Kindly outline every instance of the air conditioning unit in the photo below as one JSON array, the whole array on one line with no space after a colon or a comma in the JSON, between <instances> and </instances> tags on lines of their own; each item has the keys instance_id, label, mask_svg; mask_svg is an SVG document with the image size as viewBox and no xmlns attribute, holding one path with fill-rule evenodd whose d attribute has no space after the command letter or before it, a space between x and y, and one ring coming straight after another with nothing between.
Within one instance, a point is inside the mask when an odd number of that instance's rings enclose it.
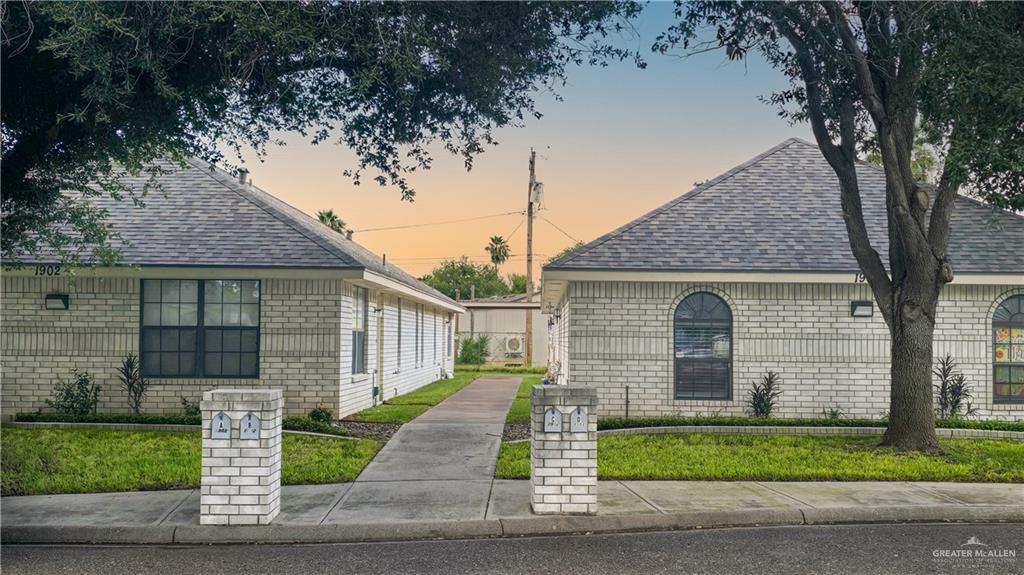
<instances>
[{"instance_id":1,"label":"air conditioning unit","mask_svg":"<svg viewBox=\"0 0 1024 575\"><path fill-rule=\"evenodd\" d=\"M515 356L521 355L524 351L525 345L522 336L514 335L505 338L504 344L506 355Z\"/></svg>"}]
</instances>

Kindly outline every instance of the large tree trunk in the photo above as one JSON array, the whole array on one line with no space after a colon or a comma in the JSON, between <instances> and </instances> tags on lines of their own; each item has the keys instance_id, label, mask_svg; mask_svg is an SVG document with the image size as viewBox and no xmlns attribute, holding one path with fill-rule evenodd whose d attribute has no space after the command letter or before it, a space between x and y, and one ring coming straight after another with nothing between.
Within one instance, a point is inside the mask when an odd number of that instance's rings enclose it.
<instances>
[{"instance_id":1,"label":"large tree trunk","mask_svg":"<svg viewBox=\"0 0 1024 575\"><path fill-rule=\"evenodd\" d=\"M935 432L931 375L932 375L934 316L939 289L935 288L933 293L927 294L928 303L922 306L911 299L900 297L890 322L891 348L890 372L891 378L889 421L888 427L882 439L882 445L888 445L903 451L939 452L940 448ZM903 290L898 290L899 297L903 295Z\"/></svg>"}]
</instances>

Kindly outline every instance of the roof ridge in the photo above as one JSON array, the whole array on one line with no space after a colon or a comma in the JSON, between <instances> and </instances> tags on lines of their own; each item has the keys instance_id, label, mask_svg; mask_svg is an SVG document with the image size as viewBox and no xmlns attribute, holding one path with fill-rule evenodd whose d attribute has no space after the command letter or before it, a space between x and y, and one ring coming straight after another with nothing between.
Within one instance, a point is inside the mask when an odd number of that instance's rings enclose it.
<instances>
[{"instance_id":1,"label":"roof ridge","mask_svg":"<svg viewBox=\"0 0 1024 575\"><path fill-rule=\"evenodd\" d=\"M686 192L653 209L633 220L599 237L560 259L549 263L542 267L565 264L591 250L624 233L659 214L674 207L682 202L695 197L714 186L725 181L751 167L755 164L784 149L796 143L814 146L803 139L791 137L763 152L698 185Z\"/></svg>"},{"instance_id":2,"label":"roof ridge","mask_svg":"<svg viewBox=\"0 0 1024 575\"><path fill-rule=\"evenodd\" d=\"M253 188L244 188L238 184L235 178L217 166L195 158L187 158L189 163L228 190L254 205L278 221L292 229L317 246L349 267L366 267L364 266L352 266L349 258L339 254L333 246L325 246L320 238L312 237L299 227L290 215L282 213L277 209L251 194ZM264 194L269 195L266 191L259 190ZM196 165L196 162L207 165Z\"/></svg>"}]
</instances>

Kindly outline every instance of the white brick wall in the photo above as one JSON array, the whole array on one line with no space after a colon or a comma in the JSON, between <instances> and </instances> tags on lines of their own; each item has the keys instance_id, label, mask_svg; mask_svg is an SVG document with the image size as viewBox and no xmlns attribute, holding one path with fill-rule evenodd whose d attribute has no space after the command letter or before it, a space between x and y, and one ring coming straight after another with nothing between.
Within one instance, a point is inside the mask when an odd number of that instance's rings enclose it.
<instances>
[{"instance_id":1,"label":"white brick wall","mask_svg":"<svg viewBox=\"0 0 1024 575\"><path fill-rule=\"evenodd\" d=\"M6 275L3 279L3 305L0 311L0 365L3 379L2 410L4 417L41 408L60 378L69 379L72 369L87 370L102 387L99 410L105 412L128 412L128 407L115 372L125 354L139 350L139 280L126 278L49 278ZM218 387L245 388L273 387L283 389L287 415L303 415L316 406L325 405L342 417L371 405L376 359L377 331L376 316L371 312L367 337L370 373L354 376L351 372L352 285L340 280L306 279L262 279L261 283L260 352L259 379L152 379L142 410L151 414L181 412L181 397L197 402L204 391ZM404 300L403 363L399 372L395 352L397 346L396 297L385 296L384 383L386 397L411 391L438 379L442 366L450 374L454 363L444 347L444 311L426 306L424 360L418 368L414 363L413 300ZM44 295L55 292L69 293L72 307L66 311L44 310ZM434 344L432 314L438 318L437 360L429 346ZM378 294L370 290L370 308L374 307Z\"/></svg>"},{"instance_id":2,"label":"white brick wall","mask_svg":"<svg viewBox=\"0 0 1024 575\"><path fill-rule=\"evenodd\" d=\"M283 400L281 390L234 390L221 388L204 393L202 403L202 453L200 503L200 523L204 525L267 525L278 515L280 508L282 420ZM212 434L212 421L220 412L231 418L230 438L214 438ZM259 438L242 440L240 432L244 417L251 413L259 418Z\"/></svg>"},{"instance_id":3,"label":"white brick wall","mask_svg":"<svg viewBox=\"0 0 1024 575\"><path fill-rule=\"evenodd\" d=\"M873 318L850 318L851 300L872 300L867 285L730 283L709 285L678 283L604 282L571 282L561 322L567 326L568 342L561 339L555 354L567 357L562 367L568 383L598 387L603 414L624 415L626 385L630 386L630 416L677 414L743 414L750 383L770 369L781 374L783 394L778 405L778 416L819 417L823 408L838 405L851 417L877 417L888 410L889 338L887 329L876 308ZM676 303L693 291L712 291L727 300L733 312L733 399L729 401L675 400L673 394L672 319ZM1024 293L1024 289L1004 286L970 286L953 284L944 288L935 335L935 358L951 353L971 382L975 406L980 407L984 418L1024 419L1024 405L992 404L992 353L991 315L997 303L1012 293Z\"/></svg>"},{"instance_id":4,"label":"white brick wall","mask_svg":"<svg viewBox=\"0 0 1024 575\"><path fill-rule=\"evenodd\" d=\"M531 393L531 508L535 514L597 514L597 395L594 388L578 386L535 386ZM573 432L570 421L572 413L577 408L583 409L587 418L585 431ZM560 431L545 431L546 411L555 409L560 425Z\"/></svg>"}]
</instances>

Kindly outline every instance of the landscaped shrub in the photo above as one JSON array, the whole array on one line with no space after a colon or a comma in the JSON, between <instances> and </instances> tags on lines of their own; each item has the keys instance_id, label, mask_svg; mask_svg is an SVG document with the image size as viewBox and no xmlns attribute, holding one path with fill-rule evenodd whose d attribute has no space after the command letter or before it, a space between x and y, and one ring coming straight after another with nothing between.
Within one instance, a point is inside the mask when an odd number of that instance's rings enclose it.
<instances>
[{"instance_id":1,"label":"landscaped shrub","mask_svg":"<svg viewBox=\"0 0 1024 575\"><path fill-rule=\"evenodd\" d=\"M141 406L143 400L147 389L148 383L146 379L142 376L140 363L137 356L132 353L130 353L123 358L122 363L118 370L118 374L122 387L127 395L127 400L132 413L136 415L140 414Z\"/></svg>"},{"instance_id":2,"label":"landscaped shrub","mask_svg":"<svg viewBox=\"0 0 1024 575\"><path fill-rule=\"evenodd\" d=\"M962 372L956 371L957 364L951 355L947 355L938 361L933 373L938 379L938 383L934 384L937 397L936 415L941 418L955 418L973 415L978 410L971 405L970 400L972 396L966 376Z\"/></svg>"},{"instance_id":3,"label":"landscaped shrub","mask_svg":"<svg viewBox=\"0 0 1024 575\"><path fill-rule=\"evenodd\" d=\"M608 417L598 418L598 430L652 427L700 426L779 426L834 427L887 427L887 419L854 419L848 418L838 419L816 418L761 418L742 416L699 415L695 416L670 416L639 417L638 418ZM975 420L960 418L936 419L936 427L950 429L976 429L1024 432L1024 421Z\"/></svg>"},{"instance_id":4,"label":"landscaped shrub","mask_svg":"<svg viewBox=\"0 0 1024 575\"><path fill-rule=\"evenodd\" d=\"M844 410L842 408L839 404L834 405L836 406L824 407L822 409L822 417L828 420L838 420L843 418L845 414Z\"/></svg>"},{"instance_id":5,"label":"landscaped shrub","mask_svg":"<svg viewBox=\"0 0 1024 575\"><path fill-rule=\"evenodd\" d=\"M191 401L183 395L180 399L183 413L187 416L193 417L197 416L201 416L201 409L198 403Z\"/></svg>"},{"instance_id":6,"label":"landscaped shrub","mask_svg":"<svg viewBox=\"0 0 1024 575\"><path fill-rule=\"evenodd\" d=\"M457 362L462 364L479 365L485 363L489 353L490 338L486 335L480 335L475 337L468 337L461 343Z\"/></svg>"},{"instance_id":7,"label":"landscaped shrub","mask_svg":"<svg viewBox=\"0 0 1024 575\"><path fill-rule=\"evenodd\" d=\"M201 425L201 418L198 414L192 415L144 415L122 414L90 414L82 415L58 413L51 413L32 412L15 414L15 422L44 422L134 424L185 425Z\"/></svg>"},{"instance_id":8,"label":"landscaped shrub","mask_svg":"<svg viewBox=\"0 0 1024 575\"><path fill-rule=\"evenodd\" d=\"M328 408L319 405L308 413L308 417L314 421L330 425L334 419L333 411Z\"/></svg>"},{"instance_id":9,"label":"landscaped shrub","mask_svg":"<svg viewBox=\"0 0 1024 575\"><path fill-rule=\"evenodd\" d=\"M346 431L330 424L315 420L310 417L304 416L290 416L283 419L282 426L284 430L295 431L301 431L319 433L334 435L346 435Z\"/></svg>"},{"instance_id":10,"label":"landscaped shrub","mask_svg":"<svg viewBox=\"0 0 1024 575\"><path fill-rule=\"evenodd\" d=\"M59 413L79 415L95 414L97 408L99 395L101 388L93 382L90 374L86 371L73 370L72 381L60 381L55 387L53 394L53 399L47 399L45 403Z\"/></svg>"},{"instance_id":11,"label":"landscaped shrub","mask_svg":"<svg viewBox=\"0 0 1024 575\"><path fill-rule=\"evenodd\" d=\"M748 391L748 406L752 415L756 417L770 417L775 406L776 400L782 393L779 389L779 377L777 373L770 370L762 377L761 382L753 382L752 389Z\"/></svg>"}]
</instances>

